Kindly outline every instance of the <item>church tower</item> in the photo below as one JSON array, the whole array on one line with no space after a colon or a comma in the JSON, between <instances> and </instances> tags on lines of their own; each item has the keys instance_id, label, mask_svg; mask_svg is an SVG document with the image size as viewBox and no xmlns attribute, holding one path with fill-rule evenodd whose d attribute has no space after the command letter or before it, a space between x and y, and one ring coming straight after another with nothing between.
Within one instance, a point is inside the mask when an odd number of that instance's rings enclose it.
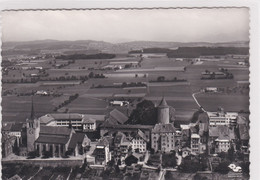
<instances>
[{"instance_id":1,"label":"church tower","mask_svg":"<svg viewBox=\"0 0 260 180\"><path fill-rule=\"evenodd\" d=\"M27 139L27 152L35 151L34 150L34 146L35 140L39 137L40 129L40 120L38 120L35 116L33 100L33 98L32 97L31 113L30 117L26 119L26 123Z\"/></svg>"},{"instance_id":2,"label":"church tower","mask_svg":"<svg viewBox=\"0 0 260 180\"><path fill-rule=\"evenodd\" d=\"M170 118L170 114L169 109L170 109L164 97L163 97L158 107L157 108L157 119L158 123L165 124L169 124Z\"/></svg>"}]
</instances>

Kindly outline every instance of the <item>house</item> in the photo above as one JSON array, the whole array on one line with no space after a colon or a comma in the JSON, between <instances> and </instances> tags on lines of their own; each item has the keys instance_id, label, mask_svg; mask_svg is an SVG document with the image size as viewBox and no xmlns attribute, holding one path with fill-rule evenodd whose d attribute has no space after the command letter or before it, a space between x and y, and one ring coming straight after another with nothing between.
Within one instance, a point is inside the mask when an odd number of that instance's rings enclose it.
<instances>
[{"instance_id":1,"label":"house","mask_svg":"<svg viewBox=\"0 0 260 180\"><path fill-rule=\"evenodd\" d=\"M191 137L191 152L196 153L196 154L199 153L200 140L200 136L197 134L192 134Z\"/></svg>"},{"instance_id":2,"label":"house","mask_svg":"<svg viewBox=\"0 0 260 180\"><path fill-rule=\"evenodd\" d=\"M111 153L109 147L109 140L108 142L107 138L103 137L103 138L99 140L96 146L96 149L94 150L93 155L95 158L95 164L102 165L106 165L111 159Z\"/></svg>"},{"instance_id":3,"label":"house","mask_svg":"<svg viewBox=\"0 0 260 180\"><path fill-rule=\"evenodd\" d=\"M174 124L156 124L152 130L151 135L151 146L155 151L170 152L171 150L175 150L175 129L173 125Z\"/></svg>"},{"instance_id":4,"label":"house","mask_svg":"<svg viewBox=\"0 0 260 180\"><path fill-rule=\"evenodd\" d=\"M236 138L234 130L234 128L230 128L227 126L225 126L221 125L223 126L210 127L209 130L209 143L212 148L213 148L215 153L226 152L227 152L230 147L231 147L232 143Z\"/></svg>"},{"instance_id":5,"label":"house","mask_svg":"<svg viewBox=\"0 0 260 180\"><path fill-rule=\"evenodd\" d=\"M94 118L88 117L83 117L83 122L82 123L83 127L83 131L95 131L96 129L96 120Z\"/></svg>"},{"instance_id":6,"label":"house","mask_svg":"<svg viewBox=\"0 0 260 180\"><path fill-rule=\"evenodd\" d=\"M218 88L216 87L207 87L203 90L206 92L215 92L215 94L218 90Z\"/></svg>"},{"instance_id":7,"label":"house","mask_svg":"<svg viewBox=\"0 0 260 180\"><path fill-rule=\"evenodd\" d=\"M114 147L113 156L116 162L120 159L121 161L121 159L126 157L128 153L129 148L131 147L131 142L127 139L125 134L121 132L117 132L114 138L113 147Z\"/></svg>"},{"instance_id":8,"label":"house","mask_svg":"<svg viewBox=\"0 0 260 180\"><path fill-rule=\"evenodd\" d=\"M139 131L136 133L134 133L133 138L131 140L131 145L133 150L136 150L140 152L141 153L145 152L147 149L147 144L149 141L149 140L141 130L137 130Z\"/></svg>"},{"instance_id":9,"label":"house","mask_svg":"<svg viewBox=\"0 0 260 180\"><path fill-rule=\"evenodd\" d=\"M237 126L236 128L238 129L237 133L238 131L238 136L240 140L241 144L241 151L244 153L248 153L249 147L249 127L248 122L245 117L239 116L238 117Z\"/></svg>"}]
</instances>

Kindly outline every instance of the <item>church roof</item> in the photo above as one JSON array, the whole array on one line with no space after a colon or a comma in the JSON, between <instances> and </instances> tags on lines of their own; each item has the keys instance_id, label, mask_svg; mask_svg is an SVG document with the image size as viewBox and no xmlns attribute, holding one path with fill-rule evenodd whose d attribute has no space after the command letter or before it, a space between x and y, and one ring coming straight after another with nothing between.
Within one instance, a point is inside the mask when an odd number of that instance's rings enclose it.
<instances>
[{"instance_id":1,"label":"church roof","mask_svg":"<svg viewBox=\"0 0 260 180\"><path fill-rule=\"evenodd\" d=\"M165 97L163 97L158 107L169 107L165 99Z\"/></svg>"},{"instance_id":2,"label":"church roof","mask_svg":"<svg viewBox=\"0 0 260 180\"><path fill-rule=\"evenodd\" d=\"M50 135L48 136L43 135L42 137L41 134L35 142L40 143L56 144L65 144L69 141L69 137L58 137Z\"/></svg>"},{"instance_id":3,"label":"church roof","mask_svg":"<svg viewBox=\"0 0 260 180\"><path fill-rule=\"evenodd\" d=\"M66 127L49 126L41 126L40 129L40 134L49 135L61 135L66 136L70 135L71 131L72 130Z\"/></svg>"}]
</instances>

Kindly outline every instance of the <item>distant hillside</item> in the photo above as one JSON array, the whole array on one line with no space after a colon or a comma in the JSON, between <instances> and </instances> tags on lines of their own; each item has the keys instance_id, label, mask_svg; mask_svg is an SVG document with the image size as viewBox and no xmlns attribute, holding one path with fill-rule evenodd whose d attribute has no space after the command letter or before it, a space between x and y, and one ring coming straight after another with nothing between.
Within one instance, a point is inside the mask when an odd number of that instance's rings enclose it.
<instances>
[{"instance_id":1,"label":"distant hillside","mask_svg":"<svg viewBox=\"0 0 260 180\"><path fill-rule=\"evenodd\" d=\"M40 51L41 52L47 52L52 53L52 52L64 54L77 54L77 50L81 54L89 54L90 51L109 53L126 53L133 50L139 50L145 48L163 48L174 49L178 47L202 47L200 46L209 47L249 47L249 42L234 42L218 43L196 42L188 42L184 43L180 42L163 42L143 41L139 41L120 43L112 43L101 41L84 40L72 41L45 40L36 40L38 41L18 42L3 42L2 47L2 52L3 56L8 55L26 54L27 51L29 55L30 54Z\"/></svg>"}]
</instances>

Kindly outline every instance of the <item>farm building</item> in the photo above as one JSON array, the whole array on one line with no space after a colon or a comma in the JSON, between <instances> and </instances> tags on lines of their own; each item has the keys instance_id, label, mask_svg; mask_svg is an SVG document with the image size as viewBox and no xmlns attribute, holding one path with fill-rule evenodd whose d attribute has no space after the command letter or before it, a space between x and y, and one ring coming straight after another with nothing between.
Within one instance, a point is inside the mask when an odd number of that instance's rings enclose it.
<instances>
[{"instance_id":1,"label":"farm building","mask_svg":"<svg viewBox=\"0 0 260 180\"><path fill-rule=\"evenodd\" d=\"M207 87L203 90L206 92L217 92L218 90L218 88L216 87Z\"/></svg>"}]
</instances>

